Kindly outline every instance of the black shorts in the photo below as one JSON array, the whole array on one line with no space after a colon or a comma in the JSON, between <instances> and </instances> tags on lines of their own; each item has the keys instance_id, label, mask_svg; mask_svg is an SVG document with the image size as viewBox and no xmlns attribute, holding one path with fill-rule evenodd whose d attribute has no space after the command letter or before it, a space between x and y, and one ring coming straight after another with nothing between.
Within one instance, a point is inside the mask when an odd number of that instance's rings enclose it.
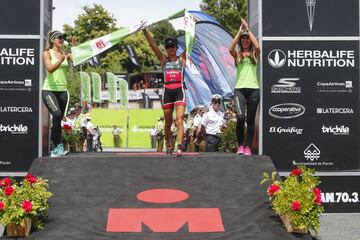
<instances>
[{"instance_id":1,"label":"black shorts","mask_svg":"<svg viewBox=\"0 0 360 240\"><path fill-rule=\"evenodd\" d=\"M166 88L165 86L163 96L163 109L171 108L175 106L186 106L185 93L185 91L183 87L172 89Z\"/></svg>"}]
</instances>

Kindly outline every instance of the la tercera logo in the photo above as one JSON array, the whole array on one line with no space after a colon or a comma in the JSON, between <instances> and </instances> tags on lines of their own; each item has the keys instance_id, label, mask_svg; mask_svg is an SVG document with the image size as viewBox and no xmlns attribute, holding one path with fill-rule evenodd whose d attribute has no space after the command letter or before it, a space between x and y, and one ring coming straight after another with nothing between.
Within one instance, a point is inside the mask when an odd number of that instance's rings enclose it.
<instances>
[{"instance_id":1,"label":"la tercera logo","mask_svg":"<svg viewBox=\"0 0 360 240\"><path fill-rule=\"evenodd\" d=\"M109 209L106 232L142 232L142 224L146 225L151 230L158 233L163 232L176 232L186 224L188 225L188 232L224 232L224 228L220 212L218 208L125 208L115 209ZM179 190L171 189L152 189L138 193L137 198L142 201L156 204L180 202L186 200L189 196L187 193Z\"/></svg>"}]
</instances>

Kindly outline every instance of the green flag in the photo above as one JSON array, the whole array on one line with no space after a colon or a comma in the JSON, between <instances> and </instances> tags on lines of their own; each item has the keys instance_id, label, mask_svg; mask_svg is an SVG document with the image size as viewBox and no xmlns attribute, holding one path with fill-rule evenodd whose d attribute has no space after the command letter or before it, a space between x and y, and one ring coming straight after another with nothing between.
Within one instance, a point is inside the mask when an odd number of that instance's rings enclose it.
<instances>
[{"instance_id":1,"label":"green flag","mask_svg":"<svg viewBox=\"0 0 360 240\"><path fill-rule=\"evenodd\" d=\"M184 16L185 8L167 18L162 19L150 20L145 20L135 25L129 27L123 28L119 30L101 37L94 39L71 48L72 55L73 57L73 61L75 66L85 62L92 57L97 55L106 50L119 43L126 37L141 30L153 25L161 21L166 20L170 20L178 18Z\"/></svg>"},{"instance_id":2,"label":"green flag","mask_svg":"<svg viewBox=\"0 0 360 240\"><path fill-rule=\"evenodd\" d=\"M193 44L195 36L195 20L193 15L192 15L187 11L185 11L184 26L185 33L185 37L186 53L187 57L190 57L192 52Z\"/></svg>"},{"instance_id":3,"label":"green flag","mask_svg":"<svg viewBox=\"0 0 360 240\"><path fill-rule=\"evenodd\" d=\"M91 102L91 89L90 78L88 74L89 73L83 72L79 72L80 76L80 80L81 94L81 100L82 102L86 101L87 102Z\"/></svg>"},{"instance_id":4,"label":"green flag","mask_svg":"<svg viewBox=\"0 0 360 240\"><path fill-rule=\"evenodd\" d=\"M93 102L100 103L101 101L101 78L99 74L94 72L91 73L92 85L92 94Z\"/></svg>"},{"instance_id":5,"label":"green flag","mask_svg":"<svg viewBox=\"0 0 360 240\"><path fill-rule=\"evenodd\" d=\"M106 75L107 75L108 89L108 101L111 102L117 102L117 88L116 77L113 73L107 72Z\"/></svg>"},{"instance_id":6,"label":"green flag","mask_svg":"<svg viewBox=\"0 0 360 240\"><path fill-rule=\"evenodd\" d=\"M128 85L127 81L121 78L119 79L118 80L119 85L120 99L120 103L123 108L128 108Z\"/></svg>"}]
</instances>

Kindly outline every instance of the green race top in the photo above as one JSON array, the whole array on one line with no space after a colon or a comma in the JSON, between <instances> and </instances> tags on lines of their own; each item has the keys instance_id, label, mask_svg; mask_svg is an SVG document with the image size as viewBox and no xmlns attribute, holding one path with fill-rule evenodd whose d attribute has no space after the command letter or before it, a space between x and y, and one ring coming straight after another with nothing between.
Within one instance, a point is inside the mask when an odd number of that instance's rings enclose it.
<instances>
[{"instance_id":1,"label":"green race top","mask_svg":"<svg viewBox=\"0 0 360 240\"><path fill-rule=\"evenodd\" d=\"M67 89L67 83L68 65L69 67L67 60L65 59L61 64L58 69L57 69L52 73L48 73L50 72L46 71L46 78L43 85L42 90L57 91L66 91ZM51 60L51 64L55 64L58 60L55 55L55 54L51 48L50 50Z\"/></svg>"},{"instance_id":2,"label":"green race top","mask_svg":"<svg viewBox=\"0 0 360 240\"><path fill-rule=\"evenodd\" d=\"M237 65L237 69L236 82L235 89L247 88L254 89L259 89L259 82L257 78L257 64L253 64L251 63L251 59L248 57L244 57L241 62L239 61Z\"/></svg>"}]
</instances>

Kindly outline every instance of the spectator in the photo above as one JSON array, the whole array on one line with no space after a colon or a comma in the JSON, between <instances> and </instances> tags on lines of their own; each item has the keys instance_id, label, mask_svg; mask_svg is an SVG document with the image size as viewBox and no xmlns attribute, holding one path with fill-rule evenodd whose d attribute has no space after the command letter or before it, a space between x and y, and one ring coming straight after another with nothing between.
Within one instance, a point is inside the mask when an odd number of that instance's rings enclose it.
<instances>
[{"instance_id":1,"label":"spectator","mask_svg":"<svg viewBox=\"0 0 360 240\"><path fill-rule=\"evenodd\" d=\"M156 148L156 139L157 131L154 125L150 130L150 136L151 144L151 148L154 149Z\"/></svg>"},{"instance_id":2,"label":"spectator","mask_svg":"<svg viewBox=\"0 0 360 240\"><path fill-rule=\"evenodd\" d=\"M114 146L115 148L119 148L121 147L120 138L121 131L115 124L112 132L113 136L113 140Z\"/></svg>"},{"instance_id":3,"label":"spectator","mask_svg":"<svg viewBox=\"0 0 360 240\"><path fill-rule=\"evenodd\" d=\"M155 126L157 134L156 136L157 146L157 152L161 152L163 151L164 139L164 117L160 117L158 120L157 124Z\"/></svg>"},{"instance_id":4,"label":"spectator","mask_svg":"<svg viewBox=\"0 0 360 240\"><path fill-rule=\"evenodd\" d=\"M221 104L221 96L219 95L214 95L212 98L211 102L212 102L210 109L207 113L205 113L202 119L201 126L197 131L201 131L205 130L206 150L206 151L211 152L217 152L221 140L218 134L221 133L222 128L225 126L224 115L220 110Z\"/></svg>"}]
</instances>

